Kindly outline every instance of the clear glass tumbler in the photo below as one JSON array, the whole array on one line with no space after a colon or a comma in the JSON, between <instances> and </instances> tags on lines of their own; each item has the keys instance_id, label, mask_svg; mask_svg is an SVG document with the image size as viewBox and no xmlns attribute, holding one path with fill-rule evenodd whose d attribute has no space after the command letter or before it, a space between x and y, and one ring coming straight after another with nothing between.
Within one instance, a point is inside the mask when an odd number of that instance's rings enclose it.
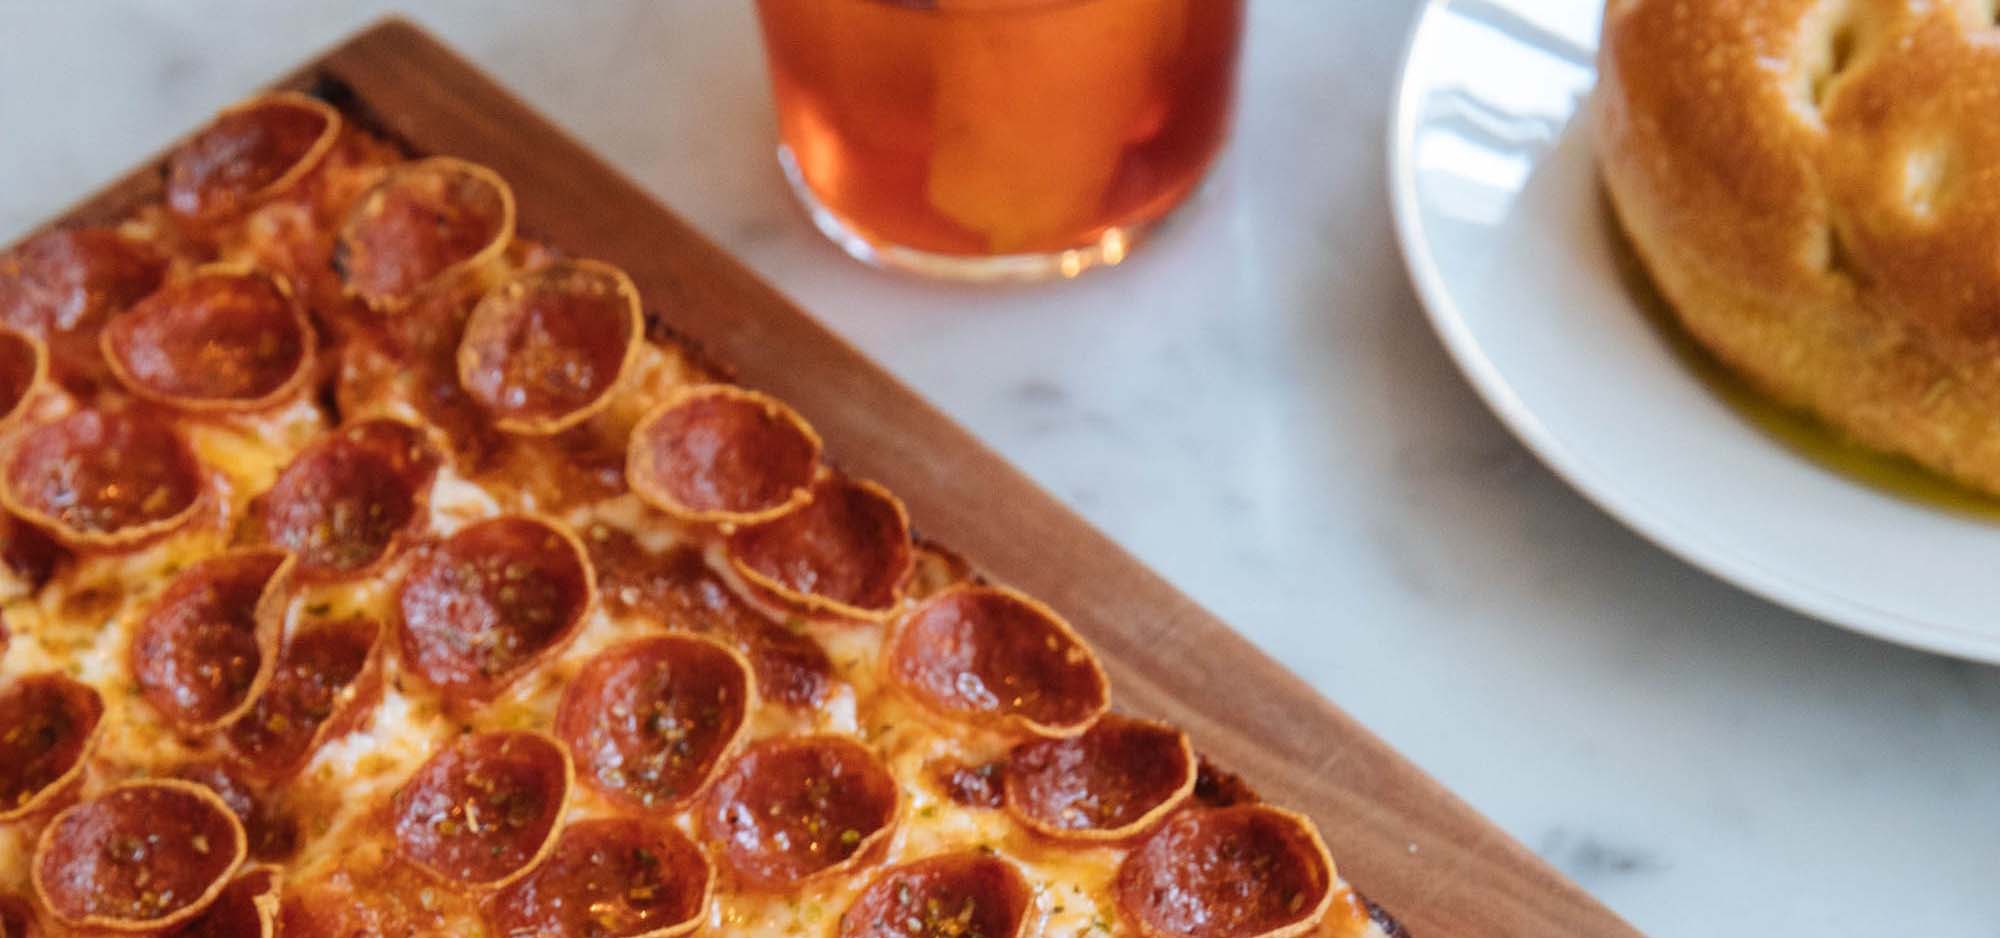
<instances>
[{"instance_id":1,"label":"clear glass tumbler","mask_svg":"<svg viewBox=\"0 0 2000 938\"><path fill-rule=\"evenodd\" d=\"M780 159L788 179L822 231L855 257L880 266L961 279L1033 279L1076 274L1096 264L1116 264L1146 232L1195 188L1221 146L1230 122L1245 0L758 0L780 125Z\"/></svg>"}]
</instances>

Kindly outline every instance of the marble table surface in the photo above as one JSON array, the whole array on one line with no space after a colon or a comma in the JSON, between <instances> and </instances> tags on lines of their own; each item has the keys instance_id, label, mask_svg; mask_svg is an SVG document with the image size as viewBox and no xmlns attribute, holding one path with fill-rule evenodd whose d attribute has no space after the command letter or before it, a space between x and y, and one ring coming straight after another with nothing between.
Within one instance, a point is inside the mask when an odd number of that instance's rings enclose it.
<instances>
[{"instance_id":1,"label":"marble table surface","mask_svg":"<svg viewBox=\"0 0 2000 938\"><path fill-rule=\"evenodd\" d=\"M862 269L819 238L791 202L771 157L773 123L751 6L742 0L463 1L410 4L409 14L463 50L1041 481L1047 487L1646 932L1662 934L1994 936L2000 920L2000 671L1862 640L1751 598L1654 549L1591 507L1518 446L1470 392L1423 321L1393 243L1383 181L1385 107L1413 3L1394 0L1256 0L1236 140L1208 187L1162 236L1120 267L1069 283L1002 290L937 286ZM0 241L10 240L242 93L384 11L381 3L131 3L0 0Z\"/></svg>"}]
</instances>

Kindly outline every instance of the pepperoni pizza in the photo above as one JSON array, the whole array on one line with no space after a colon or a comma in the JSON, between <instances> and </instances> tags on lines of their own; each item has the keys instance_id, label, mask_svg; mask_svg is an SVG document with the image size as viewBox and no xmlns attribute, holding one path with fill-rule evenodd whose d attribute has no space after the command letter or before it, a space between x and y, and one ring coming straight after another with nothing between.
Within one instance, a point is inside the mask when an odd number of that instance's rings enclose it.
<instances>
[{"instance_id":1,"label":"pepperoni pizza","mask_svg":"<svg viewBox=\"0 0 2000 938\"><path fill-rule=\"evenodd\" d=\"M671 936L694 933L851 938L1339 938L1395 931L1341 881L1315 826L1204 763L1178 729L1112 712L1105 670L1056 609L979 577L944 549L918 540L896 495L824 462L820 437L785 403L736 384L679 340L622 270L522 236L507 182L486 168L449 157L414 158L319 99L282 92L233 106L169 155L160 196L110 224L41 233L0 259L0 936Z\"/></svg>"}]
</instances>

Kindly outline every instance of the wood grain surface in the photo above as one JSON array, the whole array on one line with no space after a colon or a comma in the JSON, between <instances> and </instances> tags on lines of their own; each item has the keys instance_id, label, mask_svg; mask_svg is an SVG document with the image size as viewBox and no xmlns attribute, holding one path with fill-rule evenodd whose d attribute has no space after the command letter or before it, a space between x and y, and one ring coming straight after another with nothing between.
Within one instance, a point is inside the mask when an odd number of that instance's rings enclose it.
<instances>
[{"instance_id":1,"label":"wood grain surface","mask_svg":"<svg viewBox=\"0 0 2000 938\"><path fill-rule=\"evenodd\" d=\"M851 472L885 483L905 500L920 533L960 551L987 575L1038 596L1066 614L1102 655L1121 708L1185 726L1201 750L1275 801L1309 813L1319 823L1344 875L1420 937L1634 935L1634 930L1206 611L1193 603L959 427L668 211L636 185L420 29L392 18L358 35L274 84L305 89L352 91L344 102L420 152L450 154L486 164L509 180L517 196L522 232L580 254L601 258L628 270L652 309L751 384L795 405L825 436L830 458ZM50 224L110 217L159 191L158 163L134 171Z\"/></svg>"}]
</instances>

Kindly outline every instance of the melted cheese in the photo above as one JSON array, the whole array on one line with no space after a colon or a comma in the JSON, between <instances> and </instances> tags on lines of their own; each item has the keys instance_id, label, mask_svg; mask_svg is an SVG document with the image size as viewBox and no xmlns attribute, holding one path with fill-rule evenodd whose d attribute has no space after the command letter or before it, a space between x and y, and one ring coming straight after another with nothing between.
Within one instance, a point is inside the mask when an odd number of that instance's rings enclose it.
<instances>
[{"instance_id":1,"label":"melted cheese","mask_svg":"<svg viewBox=\"0 0 2000 938\"><path fill-rule=\"evenodd\" d=\"M440 535L447 535L472 522L496 516L503 512L494 496L476 484L464 478L448 465L439 470L430 490L428 500L428 529Z\"/></svg>"},{"instance_id":2,"label":"melted cheese","mask_svg":"<svg viewBox=\"0 0 2000 938\"><path fill-rule=\"evenodd\" d=\"M824 648L835 667L835 681L821 707L806 712L762 702L748 716L749 739L818 732L851 734L877 750L904 793L883 862L894 863L952 850L984 849L1017 863L1036 890L1025 938L1096 938L1125 934L1111 892L1123 847L1058 845L1032 836L1002 811L957 805L938 788L938 766L983 764L1004 755L1008 739L941 723L883 684L881 626L799 618L760 599L729 571L713 538L678 526L627 494L565 509L561 520L581 532L601 523L630 533L652 553L701 536L710 566L759 613L801 628ZM0 675L63 670L99 688L107 701L106 730L89 768L86 794L131 776L163 772L215 750L215 742L179 740L137 694L128 665L133 624L173 574L225 547L248 507L301 448L326 429L325 416L307 395L287 406L259 416L185 422L192 447L214 474L210 512L186 529L140 551L75 561L35 596L19 583L0 582L0 610L14 633ZM452 710L398 662L394 589L408 554L360 582L306 588L287 611L289 630L314 617L367 616L388 625L383 694L363 728L322 745L284 792L287 807L303 821L301 851L287 866L287 880L310 883L393 863L382 815L395 790L434 752L463 731L549 727L562 691L593 654L659 626L594 607L569 642L490 704ZM865 870L810 882L779 897L718 894L708 910L709 931L760 938L818 938L837 934L840 915L871 875ZM645 346L610 406L590 423L590 432L618 440L668 388L712 378L684 349L667 344ZM430 486L423 526L430 536L445 536L478 519L540 508L528 486L485 488L446 465ZM246 260L278 256L309 234L309 214L272 205L233 236L224 254ZM33 826L0 826L0 891L25 893ZM1343 887L1319 934L1331 938L1378 933ZM421 423L406 382L389 381L366 410ZM566 812L573 819L612 812L603 797L579 783ZM331 185L354 192L381 171L366 159L340 169ZM440 911L445 934L486 935L486 929L468 912ZM155 234L159 215L149 210L126 226L138 237ZM428 887L415 899L423 909L465 909L441 903ZM691 835L699 830L691 811L682 810L671 821Z\"/></svg>"},{"instance_id":3,"label":"melted cheese","mask_svg":"<svg viewBox=\"0 0 2000 938\"><path fill-rule=\"evenodd\" d=\"M836 683L822 707L804 712L764 703L749 715L749 739L825 731L860 737L881 754L905 795L883 862L894 863L952 850L984 849L1015 862L1036 889L1025 938L1104 938L1129 932L1118 917L1111 889L1123 848L1053 844L1030 835L1003 811L965 807L944 796L935 780L937 765L985 763L1003 755L1007 740L941 723L883 684L881 626L797 618L763 607L806 631L826 650L836 669ZM400 671L392 653L382 699L365 728L323 745L287 789L288 804L306 821L303 848L288 866L287 877L307 883L346 870L391 862L380 815L397 788L436 750L464 731L549 727L562 690L588 659L616 643L658 627L611 614L601 605L590 612L570 642L491 704L460 715L447 713L419 677ZM197 528L130 555L86 558L36 597L4 607L16 637L0 666L8 674L60 668L101 689L107 698L106 730L89 780L92 790L129 775L163 771L200 754L165 728L130 684L128 661L131 625L172 573L224 546L218 532ZM717 932L761 938L832 938L843 911L869 879L866 870L809 883L790 894L775 896L717 894L708 911L708 926ZM368 616L394 625L394 590L402 564L393 563L373 578L306 590L289 610L293 629L307 616ZM446 468L430 491L428 527L437 535L517 507ZM572 509L563 520L581 530L603 523L631 532L647 550L666 550L688 535L628 496ZM246 481L274 478L285 457L262 451L236 432L201 436L203 454L245 453L230 475ZM0 889L24 891L29 850L26 828L0 829ZM1344 891L1317 934L1332 938L1378 933ZM606 800L579 783L567 813L578 818L612 813ZM446 934L487 935L475 917L449 921ZM710 543L710 566L747 597ZM671 818L684 832L699 833L691 809ZM304 442L287 436L287 451Z\"/></svg>"}]
</instances>

